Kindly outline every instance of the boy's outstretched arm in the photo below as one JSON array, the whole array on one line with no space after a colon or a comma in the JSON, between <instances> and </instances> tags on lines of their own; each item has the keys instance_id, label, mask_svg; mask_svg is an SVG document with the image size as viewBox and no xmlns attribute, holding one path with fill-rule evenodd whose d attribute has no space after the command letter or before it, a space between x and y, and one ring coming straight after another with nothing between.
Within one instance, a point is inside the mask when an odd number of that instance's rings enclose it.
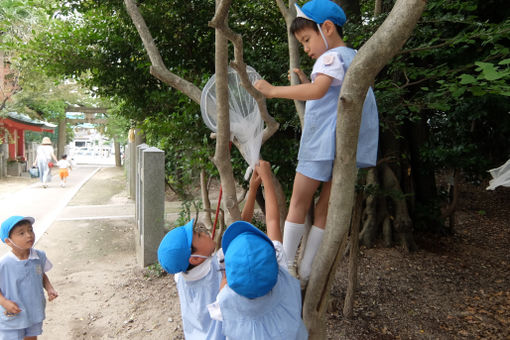
<instances>
[{"instance_id":1,"label":"boy's outstretched arm","mask_svg":"<svg viewBox=\"0 0 510 340\"><path fill-rule=\"evenodd\" d=\"M271 168L270 163L266 161L260 160L255 169L258 173L262 180L262 183L264 187L265 199L266 220L267 234L270 239L274 241L282 242L282 237L280 227L280 220L278 204L274 185L273 181Z\"/></svg>"},{"instance_id":2,"label":"boy's outstretched arm","mask_svg":"<svg viewBox=\"0 0 510 340\"><path fill-rule=\"evenodd\" d=\"M333 79L329 76L322 74L318 74L313 83L306 83L288 86L274 86L262 79L254 83L255 88L268 98L282 98L305 101L308 100L313 100L321 98L325 95L329 88Z\"/></svg>"},{"instance_id":3,"label":"boy's outstretched arm","mask_svg":"<svg viewBox=\"0 0 510 340\"><path fill-rule=\"evenodd\" d=\"M250 222L252 221L257 191L261 183L261 179L259 175L256 170L254 170L251 177L249 185L249 189L247 194L246 201L241 214L241 218L243 221Z\"/></svg>"}]
</instances>

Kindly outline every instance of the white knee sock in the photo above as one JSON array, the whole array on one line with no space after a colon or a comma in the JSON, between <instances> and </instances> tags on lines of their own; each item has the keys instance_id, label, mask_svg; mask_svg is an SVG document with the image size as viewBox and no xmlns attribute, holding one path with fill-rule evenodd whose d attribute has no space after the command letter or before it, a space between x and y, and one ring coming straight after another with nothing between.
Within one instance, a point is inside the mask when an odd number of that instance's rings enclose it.
<instances>
[{"instance_id":1,"label":"white knee sock","mask_svg":"<svg viewBox=\"0 0 510 340\"><path fill-rule=\"evenodd\" d=\"M285 221L284 227L283 242L283 246L289 267L293 265L297 249L305 230L304 224L300 224L287 221Z\"/></svg>"},{"instance_id":2,"label":"white knee sock","mask_svg":"<svg viewBox=\"0 0 510 340\"><path fill-rule=\"evenodd\" d=\"M323 237L324 230L313 225L309 233L303 257L301 261L299 269L299 273L300 279L304 280L308 280L311 272L311 267L315 256L320 245L321 241Z\"/></svg>"}]
</instances>

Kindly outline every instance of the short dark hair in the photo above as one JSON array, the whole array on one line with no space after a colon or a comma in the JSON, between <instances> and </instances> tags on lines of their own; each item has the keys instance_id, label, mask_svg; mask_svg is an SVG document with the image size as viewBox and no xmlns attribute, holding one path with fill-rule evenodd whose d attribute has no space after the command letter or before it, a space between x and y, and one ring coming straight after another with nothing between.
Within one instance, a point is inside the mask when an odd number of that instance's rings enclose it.
<instances>
[{"instance_id":1,"label":"short dark hair","mask_svg":"<svg viewBox=\"0 0 510 340\"><path fill-rule=\"evenodd\" d=\"M298 32L306 28L308 28L312 29L317 32L319 32L319 30L317 26L317 23L311 20L301 17L296 17L293 21L290 27L290 32L294 35ZM341 38L343 38L343 31L342 27L335 24L335 27L337 31Z\"/></svg>"},{"instance_id":2,"label":"short dark hair","mask_svg":"<svg viewBox=\"0 0 510 340\"><path fill-rule=\"evenodd\" d=\"M20 221L13 226L9 232L8 238L9 237L10 239L11 234L14 230L15 228L19 226L28 225L32 226L32 223L29 221L25 219Z\"/></svg>"},{"instance_id":3,"label":"short dark hair","mask_svg":"<svg viewBox=\"0 0 510 340\"><path fill-rule=\"evenodd\" d=\"M62 157L62 159L66 159L67 158L67 154L63 154Z\"/></svg>"},{"instance_id":4,"label":"short dark hair","mask_svg":"<svg viewBox=\"0 0 510 340\"><path fill-rule=\"evenodd\" d=\"M193 226L193 237L195 233L198 233L207 232L207 228L204 223L201 222L197 220L195 220L195 222ZM185 272L187 272L197 266L190 263L189 264L189 265ZM191 247L191 254L195 253L197 249L192 244Z\"/></svg>"}]
</instances>

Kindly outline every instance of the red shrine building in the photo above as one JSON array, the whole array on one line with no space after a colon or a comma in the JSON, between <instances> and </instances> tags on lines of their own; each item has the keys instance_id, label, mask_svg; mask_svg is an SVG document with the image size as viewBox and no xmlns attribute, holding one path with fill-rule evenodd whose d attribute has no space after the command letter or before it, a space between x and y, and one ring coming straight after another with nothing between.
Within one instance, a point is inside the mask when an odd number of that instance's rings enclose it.
<instances>
[{"instance_id":1,"label":"red shrine building","mask_svg":"<svg viewBox=\"0 0 510 340\"><path fill-rule=\"evenodd\" d=\"M8 144L8 158L13 160L16 159L26 159L25 143L24 132L28 130L38 132L48 132L53 133L56 125L32 119L27 116L11 112L5 117L0 117L0 144Z\"/></svg>"}]
</instances>

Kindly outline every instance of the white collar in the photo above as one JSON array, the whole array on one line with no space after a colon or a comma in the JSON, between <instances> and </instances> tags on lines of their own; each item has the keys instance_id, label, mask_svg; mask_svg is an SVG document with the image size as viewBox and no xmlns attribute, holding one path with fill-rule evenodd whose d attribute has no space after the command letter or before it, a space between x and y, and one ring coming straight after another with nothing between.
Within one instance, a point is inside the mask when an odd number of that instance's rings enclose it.
<instances>
[{"instance_id":1,"label":"white collar","mask_svg":"<svg viewBox=\"0 0 510 340\"><path fill-rule=\"evenodd\" d=\"M212 257L205 260L199 265L190 270L186 273L182 272L182 277L187 281L196 281L201 279L207 275L210 272L211 266Z\"/></svg>"},{"instance_id":2,"label":"white collar","mask_svg":"<svg viewBox=\"0 0 510 340\"><path fill-rule=\"evenodd\" d=\"M11 250L7 255L17 260L18 261L23 261L30 260L39 259L39 257L37 253L34 248L30 248L30 251L28 259L23 260L19 259Z\"/></svg>"}]
</instances>

